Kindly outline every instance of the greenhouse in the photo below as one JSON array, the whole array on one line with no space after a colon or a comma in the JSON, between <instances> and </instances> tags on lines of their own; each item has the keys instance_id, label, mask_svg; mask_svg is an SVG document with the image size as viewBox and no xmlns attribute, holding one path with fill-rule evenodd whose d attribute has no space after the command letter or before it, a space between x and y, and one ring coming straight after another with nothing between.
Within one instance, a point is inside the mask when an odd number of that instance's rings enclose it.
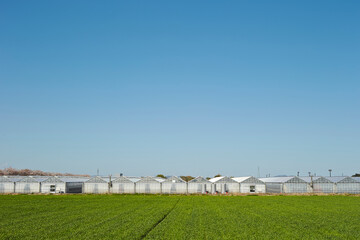
<instances>
[{"instance_id":1,"label":"greenhouse","mask_svg":"<svg viewBox=\"0 0 360 240\"><path fill-rule=\"evenodd\" d=\"M121 176L112 181L112 193L118 193L122 194L127 193L132 194L130 193L135 193L135 183L129 179L123 176Z\"/></svg>"},{"instance_id":2,"label":"greenhouse","mask_svg":"<svg viewBox=\"0 0 360 240\"><path fill-rule=\"evenodd\" d=\"M89 179L89 177L85 177L67 176L62 176L58 178L65 182L65 193L83 193L84 186L84 182L88 181Z\"/></svg>"},{"instance_id":3,"label":"greenhouse","mask_svg":"<svg viewBox=\"0 0 360 240\"><path fill-rule=\"evenodd\" d=\"M136 193L141 193L156 194L161 193L161 183L157 180L152 177L144 177L135 183L136 187Z\"/></svg>"},{"instance_id":4,"label":"greenhouse","mask_svg":"<svg viewBox=\"0 0 360 240\"><path fill-rule=\"evenodd\" d=\"M246 177L239 177L231 178L240 184L240 193L265 193L266 191L266 187L265 183L257 178L250 176Z\"/></svg>"},{"instance_id":5,"label":"greenhouse","mask_svg":"<svg viewBox=\"0 0 360 240\"><path fill-rule=\"evenodd\" d=\"M212 191L212 183L204 178L200 176L188 182L188 193L192 194L196 193L200 194L211 193Z\"/></svg>"},{"instance_id":6,"label":"greenhouse","mask_svg":"<svg viewBox=\"0 0 360 240\"><path fill-rule=\"evenodd\" d=\"M97 176L92 178L84 182L84 193L108 193L109 191L109 183L103 178Z\"/></svg>"},{"instance_id":7,"label":"greenhouse","mask_svg":"<svg viewBox=\"0 0 360 240\"><path fill-rule=\"evenodd\" d=\"M121 176L112 180L111 176L107 177L93 176L95 177L71 176L0 176L0 193L88 193L97 194L108 193L131 194L137 193L148 194L202 194L251 193L323 193L325 194L338 193L360 194L360 177L349 177L345 176L339 177L298 177L294 176L286 177L282 177L256 178L251 176L230 178L225 176L218 177L208 180L200 176L193 179L187 182L178 177L173 176L166 179L158 177L128 177Z\"/></svg>"},{"instance_id":8,"label":"greenhouse","mask_svg":"<svg viewBox=\"0 0 360 240\"><path fill-rule=\"evenodd\" d=\"M14 181L10 179L7 177L0 176L0 193L12 193L14 192L14 188L15 186Z\"/></svg>"},{"instance_id":9,"label":"greenhouse","mask_svg":"<svg viewBox=\"0 0 360 240\"><path fill-rule=\"evenodd\" d=\"M322 177L299 177L303 180L306 181L309 185L309 191L307 192L320 193L333 193L334 191L335 183L326 178Z\"/></svg>"},{"instance_id":10,"label":"greenhouse","mask_svg":"<svg viewBox=\"0 0 360 240\"><path fill-rule=\"evenodd\" d=\"M179 177L173 176L166 179L166 180L162 182L162 193L169 194L186 194L187 192L187 183Z\"/></svg>"},{"instance_id":11,"label":"greenhouse","mask_svg":"<svg viewBox=\"0 0 360 240\"><path fill-rule=\"evenodd\" d=\"M24 177L15 182L15 193L39 193L40 191L40 182L35 179L32 177L26 176L28 177Z\"/></svg>"},{"instance_id":12,"label":"greenhouse","mask_svg":"<svg viewBox=\"0 0 360 240\"><path fill-rule=\"evenodd\" d=\"M360 193L360 181L359 183L356 179L349 177L325 177L329 180L335 183L334 192L335 193L349 193L356 194Z\"/></svg>"},{"instance_id":13,"label":"greenhouse","mask_svg":"<svg viewBox=\"0 0 360 240\"><path fill-rule=\"evenodd\" d=\"M66 183L57 177L52 176L42 181L41 182L41 193L65 193L66 187Z\"/></svg>"},{"instance_id":14,"label":"greenhouse","mask_svg":"<svg viewBox=\"0 0 360 240\"><path fill-rule=\"evenodd\" d=\"M223 193L221 194L228 193L239 193L240 191L240 184L236 181L235 180L228 177L222 176L218 177L216 177L209 180L209 181L213 183L213 193Z\"/></svg>"},{"instance_id":15,"label":"greenhouse","mask_svg":"<svg viewBox=\"0 0 360 240\"><path fill-rule=\"evenodd\" d=\"M266 186L266 192L269 193L306 193L310 191L310 185L305 181L299 178L299 177L294 176L292 177L280 177L262 178L258 179L264 182Z\"/></svg>"}]
</instances>

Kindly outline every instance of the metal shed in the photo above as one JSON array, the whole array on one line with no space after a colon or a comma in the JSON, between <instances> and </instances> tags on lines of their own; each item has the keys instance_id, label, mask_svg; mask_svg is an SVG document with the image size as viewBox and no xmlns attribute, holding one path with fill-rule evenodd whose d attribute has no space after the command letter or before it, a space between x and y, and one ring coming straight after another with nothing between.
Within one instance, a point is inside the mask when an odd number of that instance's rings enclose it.
<instances>
[{"instance_id":1,"label":"metal shed","mask_svg":"<svg viewBox=\"0 0 360 240\"><path fill-rule=\"evenodd\" d=\"M187 183L179 177L173 176L166 179L166 180L162 182L162 193L169 194L186 194L187 192Z\"/></svg>"},{"instance_id":2,"label":"metal shed","mask_svg":"<svg viewBox=\"0 0 360 240\"><path fill-rule=\"evenodd\" d=\"M309 188L310 188L309 184L305 181L299 178L299 177L294 176L292 177L278 177L264 178L260 178L261 181L265 182L266 188L266 192L269 193L305 193L309 192Z\"/></svg>"},{"instance_id":3,"label":"metal shed","mask_svg":"<svg viewBox=\"0 0 360 240\"><path fill-rule=\"evenodd\" d=\"M1 176L0 177L0 193L14 193L15 189L14 190L15 184L13 180L8 178L9 177Z\"/></svg>"},{"instance_id":4,"label":"metal shed","mask_svg":"<svg viewBox=\"0 0 360 240\"><path fill-rule=\"evenodd\" d=\"M40 191L40 182L33 178L34 177L27 176L25 177L24 177L15 182L15 192L18 193L39 193Z\"/></svg>"},{"instance_id":5,"label":"metal shed","mask_svg":"<svg viewBox=\"0 0 360 240\"><path fill-rule=\"evenodd\" d=\"M112 193L118 193L122 194L127 193L131 193L129 194L135 193L135 183L129 179L123 176L121 176L112 181Z\"/></svg>"},{"instance_id":6,"label":"metal shed","mask_svg":"<svg viewBox=\"0 0 360 240\"><path fill-rule=\"evenodd\" d=\"M309 188L308 192L319 193L333 193L335 185L334 182L333 182L328 179L324 177L300 177L301 179L305 181L309 184Z\"/></svg>"},{"instance_id":7,"label":"metal shed","mask_svg":"<svg viewBox=\"0 0 360 240\"><path fill-rule=\"evenodd\" d=\"M188 193L192 194L197 193L199 194L210 193L212 192L212 183L204 178L200 176L188 182Z\"/></svg>"},{"instance_id":8,"label":"metal shed","mask_svg":"<svg viewBox=\"0 0 360 240\"><path fill-rule=\"evenodd\" d=\"M103 178L96 176L97 177L93 177L88 180L84 182L84 193L97 193L95 194L102 193L108 193L109 191L109 183Z\"/></svg>"},{"instance_id":9,"label":"metal shed","mask_svg":"<svg viewBox=\"0 0 360 240\"><path fill-rule=\"evenodd\" d=\"M41 193L65 193L66 187L66 183L57 177L53 176L50 177L42 181L41 182Z\"/></svg>"},{"instance_id":10,"label":"metal shed","mask_svg":"<svg viewBox=\"0 0 360 240\"><path fill-rule=\"evenodd\" d=\"M219 176L221 177L216 177L209 180L209 181L213 183L213 193L223 193L221 194L228 193L239 193L240 191L240 185L238 182L231 178L224 176Z\"/></svg>"},{"instance_id":11,"label":"metal shed","mask_svg":"<svg viewBox=\"0 0 360 240\"><path fill-rule=\"evenodd\" d=\"M154 194L161 193L161 185L160 181L152 177L144 177L135 183L135 184L136 193L141 193Z\"/></svg>"},{"instance_id":12,"label":"metal shed","mask_svg":"<svg viewBox=\"0 0 360 240\"><path fill-rule=\"evenodd\" d=\"M240 184L240 193L265 193L266 191L266 186L264 182L252 176L249 176L245 177L239 177L231 178Z\"/></svg>"},{"instance_id":13,"label":"metal shed","mask_svg":"<svg viewBox=\"0 0 360 240\"><path fill-rule=\"evenodd\" d=\"M359 182L355 179L347 176L335 177L325 177L329 180L335 183L334 192L335 193L349 193L356 194L360 193L360 182Z\"/></svg>"}]
</instances>

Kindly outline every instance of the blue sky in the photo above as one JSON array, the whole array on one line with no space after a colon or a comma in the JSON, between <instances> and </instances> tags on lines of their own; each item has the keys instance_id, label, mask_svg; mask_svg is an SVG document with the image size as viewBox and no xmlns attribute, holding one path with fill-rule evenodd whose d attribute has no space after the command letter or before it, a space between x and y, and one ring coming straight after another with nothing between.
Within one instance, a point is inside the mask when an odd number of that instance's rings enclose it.
<instances>
[{"instance_id":1,"label":"blue sky","mask_svg":"<svg viewBox=\"0 0 360 240\"><path fill-rule=\"evenodd\" d=\"M52 171L95 174L98 167L102 175L121 172L127 175L195 175L212 176L218 173L231 176L256 175L258 165L262 175L295 174L298 170L303 176L309 172L326 175L331 167L335 175L360 173L360 49L360 3L356 1L144 1L1 1L0 9L0 168L9 167L38 169Z\"/></svg>"}]
</instances>

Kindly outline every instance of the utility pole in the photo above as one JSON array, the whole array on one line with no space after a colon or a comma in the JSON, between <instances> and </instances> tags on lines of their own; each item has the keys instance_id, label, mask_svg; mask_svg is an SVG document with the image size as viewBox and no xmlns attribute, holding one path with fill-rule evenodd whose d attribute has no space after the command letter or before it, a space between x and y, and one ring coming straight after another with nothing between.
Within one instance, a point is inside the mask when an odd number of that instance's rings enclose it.
<instances>
[{"instance_id":1,"label":"utility pole","mask_svg":"<svg viewBox=\"0 0 360 240\"><path fill-rule=\"evenodd\" d=\"M99 176L99 169L97 169L97 176Z\"/></svg>"},{"instance_id":2,"label":"utility pole","mask_svg":"<svg viewBox=\"0 0 360 240\"><path fill-rule=\"evenodd\" d=\"M260 167L258 165L258 179L260 176Z\"/></svg>"},{"instance_id":3,"label":"utility pole","mask_svg":"<svg viewBox=\"0 0 360 240\"><path fill-rule=\"evenodd\" d=\"M298 170L297 175L299 178L299 172Z\"/></svg>"},{"instance_id":4,"label":"utility pole","mask_svg":"<svg viewBox=\"0 0 360 240\"><path fill-rule=\"evenodd\" d=\"M111 193L112 183L111 176L112 176L110 173L109 178L108 189L108 193Z\"/></svg>"},{"instance_id":5,"label":"utility pole","mask_svg":"<svg viewBox=\"0 0 360 240\"><path fill-rule=\"evenodd\" d=\"M327 170L329 171L329 174L331 178L332 169Z\"/></svg>"}]
</instances>

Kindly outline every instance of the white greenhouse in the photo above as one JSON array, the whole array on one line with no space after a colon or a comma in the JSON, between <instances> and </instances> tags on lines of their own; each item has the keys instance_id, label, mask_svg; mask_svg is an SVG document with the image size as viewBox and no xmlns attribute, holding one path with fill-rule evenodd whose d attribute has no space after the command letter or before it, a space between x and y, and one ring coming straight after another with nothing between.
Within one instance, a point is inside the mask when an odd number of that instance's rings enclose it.
<instances>
[{"instance_id":1,"label":"white greenhouse","mask_svg":"<svg viewBox=\"0 0 360 240\"><path fill-rule=\"evenodd\" d=\"M264 182L252 176L249 176L245 177L237 177L231 178L240 184L240 193L265 193L266 191L266 186Z\"/></svg>"},{"instance_id":2,"label":"white greenhouse","mask_svg":"<svg viewBox=\"0 0 360 240\"><path fill-rule=\"evenodd\" d=\"M65 182L65 187L66 185L65 192L68 193L83 193L84 185L84 183L90 179L89 177L85 177L69 176L61 176L60 179Z\"/></svg>"},{"instance_id":3,"label":"white greenhouse","mask_svg":"<svg viewBox=\"0 0 360 240\"><path fill-rule=\"evenodd\" d=\"M112 193L127 194L131 194L135 193L135 183L129 179L123 176L121 176L112 181Z\"/></svg>"},{"instance_id":4,"label":"white greenhouse","mask_svg":"<svg viewBox=\"0 0 360 240\"><path fill-rule=\"evenodd\" d=\"M200 194L211 193L212 191L212 183L204 178L200 176L188 182L188 193L193 194Z\"/></svg>"},{"instance_id":5,"label":"white greenhouse","mask_svg":"<svg viewBox=\"0 0 360 240\"><path fill-rule=\"evenodd\" d=\"M57 177L53 176L50 177L42 181L41 182L41 193L65 193L66 187L66 183Z\"/></svg>"},{"instance_id":6,"label":"white greenhouse","mask_svg":"<svg viewBox=\"0 0 360 240\"><path fill-rule=\"evenodd\" d=\"M9 177L6 177L0 176L0 193L14 193L14 189L15 185L13 180L8 178Z\"/></svg>"},{"instance_id":7,"label":"white greenhouse","mask_svg":"<svg viewBox=\"0 0 360 240\"><path fill-rule=\"evenodd\" d=\"M32 177L26 176L28 177L24 177L15 182L15 193L39 193L40 191L40 182L35 179Z\"/></svg>"},{"instance_id":8,"label":"white greenhouse","mask_svg":"<svg viewBox=\"0 0 360 240\"><path fill-rule=\"evenodd\" d=\"M335 186L334 182L333 182L326 178L322 177L300 177L300 178L308 183L310 188L308 192L319 193L334 193Z\"/></svg>"},{"instance_id":9,"label":"white greenhouse","mask_svg":"<svg viewBox=\"0 0 360 240\"><path fill-rule=\"evenodd\" d=\"M359 183L356 179L349 177L325 177L329 180L335 183L334 193L349 193L356 194L360 193L360 181Z\"/></svg>"},{"instance_id":10,"label":"white greenhouse","mask_svg":"<svg viewBox=\"0 0 360 240\"><path fill-rule=\"evenodd\" d=\"M236 181L235 180L225 176L219 176L221 177L216 177L209 180L209 181L213 183L213 192L211 193L222 193L220 194L229 193L239 193L240 191L240 184Z\"/></svg>"},{"instance_id":11,"label":"white greenhouse","mask_svg":"<svg viewBox=\"0 0 360 240\"><path fill-rule=\"evenodd\" d=\"M186 194L187 192L187 183L179 177L173 176L166 179L166 180L162 182L162 193L167 194Z\"/></svg>"},{"instance_id":12,"label":"white greenhouse","mask_svg":"<svg viewBox=\"0 0 360 240\"><path fill-rule=\"evenodd\" d=\"M103 178L96 176L97 177L93 177L88 180L84 182L84 193L96 193L94 194L108 193L109 191L109 183Z\"/></svg>"},{"instance_id":13,"label":"white greenhouse","mask_svg":"<svg viewBox=\"0 0 360 240\"><path fill-rule=\"evenodd\" d=\"M161 185L160 181L155 179L152 177L144 177L135 183L136 187L136 193L137 193L156 194L161 193Z\"/></svg>"},{"instance_id":14,"label":"white greenhouse","mask_svg":"<svg viewBox=\"0 0 360 240\"><path fill-rule=\"evenodd\" d=\"M261 181L265 182L266 186L266 192L269 193L306 193L310 191L310 185L305 181L299 178L299 177L294 176L292 177L276 177L264 178L260 178Z\"/></svg>"}]
</instances>

